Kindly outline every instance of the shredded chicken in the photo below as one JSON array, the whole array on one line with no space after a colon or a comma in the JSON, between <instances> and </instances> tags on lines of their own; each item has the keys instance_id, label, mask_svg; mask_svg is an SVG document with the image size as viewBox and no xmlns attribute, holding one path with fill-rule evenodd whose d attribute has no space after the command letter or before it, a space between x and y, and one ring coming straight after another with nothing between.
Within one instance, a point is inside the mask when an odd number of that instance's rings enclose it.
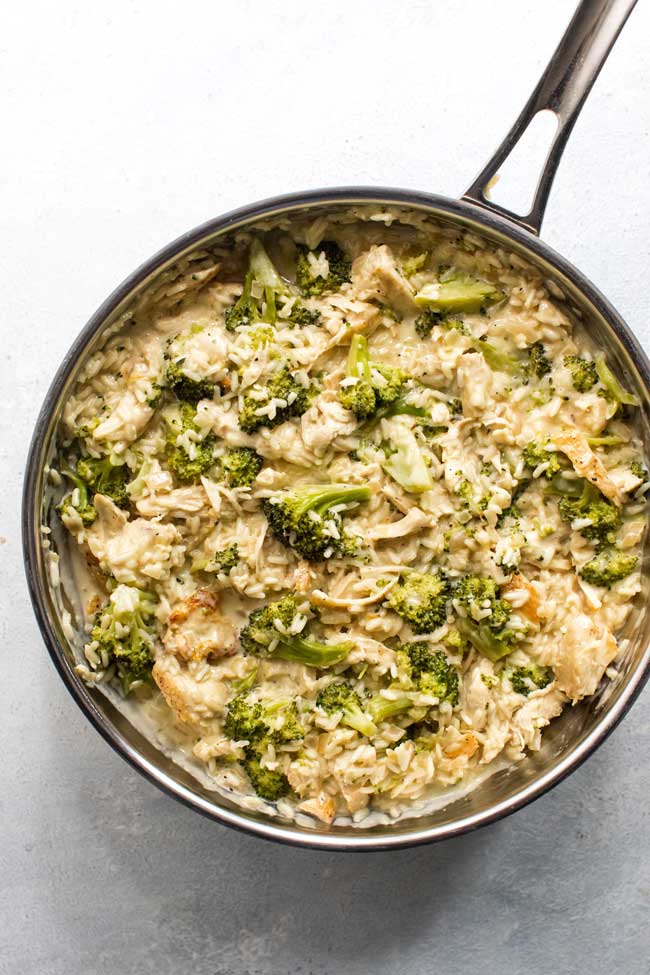
<instances>
[{"instance_id":1,"label":"shredded chicken","mask_svg":"<svg viewBox=\"0 0 650 975\"><path fill-rule=\"evenodd\" d=\"M383 601L392 588L397 584L398 578L394 577L380 589L373 593L365 597L351 597L345 598L333 597L319 589L314 589L310 597L311 602L315 605L333 608L344 608L353 613L360 612L365 608L376 603Z\"/></svg>"},{"instance_id":2,"label":"shredded chicken","mask_svg":"<svg viewBox=\"0 0 650 975\"><path fill-rule=\"evenodd\" d=\"M616 657L618 650L616 639L606 626L587 616L580 614L571 618L566 626L566 632L557 646L553 663L558 687L573 701L594 694L606 668Z\"/></svg>"},{"instance_id":3,"label":"shredded chicken","mask_svg":"<svg viewBox=\"0 0 650 975\"><path fill-rule=\"evenodd\" d=\"M155 518L162 515L177 514L195 514L205 509L205 493L201 487L188 487L173 490L167 493L149 495L136 502L136 508L141 515L148 519Z\"/></svg>"},{"instance_id":4,"label":"shredded chicken","mask_svg":"<svg viewBox=\"0 0 650 975\"><path fill-rule=\"evenodd\" d=\"M413 289L398 269L392 252L387 245L372 247L354 261L352 269L352 281L358 296L363 299L383 301L402 315L408 315L417 313Z\"/></svg>"},{"instance_id":5,"label":"shredded chicken","mask_svg":"<svg viewBox=\"0 0 650 975\"><path fill-rule=\"evenodd\" d=\"M140 435L153 415L153 409L145 403L139 402L133 392L128 391L106 420L99 424L93 432L94 439L98 441L125 442L132 442Z\"/></svg>"},{"instance_id":6,"label":"shredded chicken","mask_svg":"<svg viewBox=\"0 0 650 975\"><path fill-rule=\"evenodd\" d=\"M554 435L553 440L555 444L570 460L579 474L597 486L604 495L620 507L622 502L621 493L617 485L611 477L600 459L595 455L590 446L585 435L577 429L563 431Z\"/></svg>"},{"instance_id":7,"label":"shredded chicken","mask_svg":"<svg viewBox=\"0 0 650 975\"><path fill-rule=\"evenodd\" d=\"M371 531L370 538L375 541L393 539L399 538L411 534L431 525L432 521L431 516L422 511L416 507L412 507L405 516L397 521L378 525L373 527Z\"/></svg>"},{"instance_id":8,"label":"shredded chicken","mask_svg":"<svg viewBox=\"0 0 650 975\"><path fill-rule=\"evenodd\" d=\"M128 522L126 514L116 507L110 499L97 494L94 501L99 516L87 533L88 547L104 571L109 572L121 583L146 586L153 580L161 580L168 576L174 566L180 565L183 560L183 550L180 544L180 535L176 526L149 521L142 517Z\"/></svg>"}]
</instances>

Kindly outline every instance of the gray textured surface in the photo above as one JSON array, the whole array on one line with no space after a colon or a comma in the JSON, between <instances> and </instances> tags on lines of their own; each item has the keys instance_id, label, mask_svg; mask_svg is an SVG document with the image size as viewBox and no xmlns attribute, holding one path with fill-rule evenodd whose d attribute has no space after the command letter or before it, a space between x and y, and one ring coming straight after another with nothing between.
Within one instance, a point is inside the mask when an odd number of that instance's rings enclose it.
<instances>
[{"instance_id":1,"label":"gray textured surface","mask_svg":"<svg viewBox=\"0 0 650 975\"><path fill-rule=\"evenodd\" d=\"M0 971L18 975L109 975L193 972L197 975L459 973L648 972L650 887L648 856L650 697L647 692L599 754L554 792L505 822L444 845L391 854L341 856L275 847L211 824L160 794L115 756L82 719L46 657L27 599L19 545L19 494L29 433L48 382L71 339L107 292L136 264L174 235L229 207L281 191L337 183L404 185L454 195L462 190L516 114L571 14L568 0L529 4L506 0L480 5L472 0L333 2L306 15L304 3L226 4L15 4L3 29L0 95L5 110L0 258L2 286L3 396L0 572L2 679L0 786ZM565 157L547 215L544 237L596 280L638 332L650 341L648 284L650 177L650 69L647 56L650 10L645 3L635 12L588 102Z\"/></svg>"}]
</instances>

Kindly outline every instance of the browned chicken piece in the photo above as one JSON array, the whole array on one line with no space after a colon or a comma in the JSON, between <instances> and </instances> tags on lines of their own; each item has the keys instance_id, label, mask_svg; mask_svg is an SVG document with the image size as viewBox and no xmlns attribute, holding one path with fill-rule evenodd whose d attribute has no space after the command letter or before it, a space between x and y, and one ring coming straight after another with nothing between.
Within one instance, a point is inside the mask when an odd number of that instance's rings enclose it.
<instances>
[{"instance_id":1,"label":"browned chicken piece","mask_svg":"<svg viewBox=\"0 0 650 975\"><path fill-rule=\"evenodd\" d=\"M540 599L539 594L535 586L520 574L514 574L508 582L502 588L502 592L508 592L520 590L525 590L528 594L528 599L521 606L517 608L519 613L535 624L539 624L540 620Z\"/></svg>"},{"instance_id":2,"label":"browned chicken piece","mask_svg":"<svg viewBox=\"0 0 650 975\"><path fill-rule=\"evenodd\" d=\"M553 442L568 458L574 466L576 472L593 484L609 499L619 506L622 502L621 493L601 461L593 452L584 434L575 428L565 430L553 437Z\"/></svg>"},{"instance_id":3,"label":"browned chicken piece","mask_svg":"<svg viewBox=\"0 0 650 975\"><path fill-rule=\"evenodd\" d=\"M200 660L210 655L219 657L231 654L236 650L236 631L232 622L221 614L219 595L208 589L199 589L178 604L169 617L167 630L163 638L165 650L184 660Z\"/></svg>"},{"instance_id":4,"label":"browned chicken piece","mask_svg":"<svg viewBox=\"0 0 650 975\"><path fill-rule=\"evenodd\" d=\"M449 744L444 749L444 753L447 758L452 759L463 757L472 757L479 747L479 743L476 737L469 732L460 739Z\"/></svg>"},{"instance_id":5,"label":"browned chicken piece","mask_svg":"<svg viewBox=\"0 0 650 975\"><path fill-rule=\"evenodd\" d=\"M298 804L296 808L302 811L317 818L328 825L333 821L335 814L335 804L332 797L321 793L317 797L308 799Z\"/></svg>"},{"instance_id":6,"label":"browned chicken piece","mask_svg":"<svg viewBox=\"0 0 650 975\"><path fill-rule=\"evenodd\" d=\"M197 728L205 729L210 727L210 723L215 717L223 715L228 695L228 685L212 676L205 680L198 681L181 666L176 658L170 655L166 655L157 660L152 671L152 675L170 708L182 722Z\"/></svg>"},{"instance_id":7,"label":"browned chicken piece","mask_svg":"<svg viewBox=\"0 0 650 975\"><path fill-rule=\"evenodd\" d=\"M359 297L365 300L376 300L387 303L393 309L403 315L414 314L417 310L414 299L413 289L397 268L394 256L386 245L374 246L355 259L352 266L352 282Z\"/></svg>"}]
</instances>

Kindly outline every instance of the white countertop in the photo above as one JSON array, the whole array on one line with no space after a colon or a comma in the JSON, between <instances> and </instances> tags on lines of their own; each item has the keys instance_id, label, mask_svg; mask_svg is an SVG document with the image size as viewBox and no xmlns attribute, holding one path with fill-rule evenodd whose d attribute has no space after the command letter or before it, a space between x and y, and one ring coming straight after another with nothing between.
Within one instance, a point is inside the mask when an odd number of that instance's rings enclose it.
<instances>
[{"instance_id":1,"label":"white countertop","mask_svg":"<svg viewBox=\"0 0 650 975\"><path fill-rule=\"evenodd\" d=\"M184 230L233 207L278 193L333 184L384 184L458 195L502 138L537 79L572 13L569 0L474 2L470 0L336 0L311 8L295 2L172 3L48 4L28 0L5 11L0 47L3 148L0 158L3 388L0 578L3 679L0 775L0 972L15 975L180 975L359 975L568 972L635 975L645 970L650 943L649 907L650 694L647 690L619 729L587 764L548 795L506 821L455 841L393 854L341 855L285 849L217 826L166 798L115 755L87 723L64 689L45 652L28 600L20 552L19 505L26 450L37 410L67 346L106 294L141 261ZM638 4L586 105L561 163L542 236L594 280L650 348L650 6Z\"/></svg>"}]
</instances>

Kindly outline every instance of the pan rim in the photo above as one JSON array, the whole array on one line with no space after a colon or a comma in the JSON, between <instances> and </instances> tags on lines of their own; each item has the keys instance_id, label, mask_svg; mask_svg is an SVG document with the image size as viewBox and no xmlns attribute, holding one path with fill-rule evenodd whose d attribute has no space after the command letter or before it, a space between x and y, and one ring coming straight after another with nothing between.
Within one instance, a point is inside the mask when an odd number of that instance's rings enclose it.
<instances>
[{"instance_id":1,"label":"pan rim","mask_svg":"<svg viewBox=\"0 0 650 975\"><path fill-rule=\"evenodd\" d=\"M646 390L650 395L650 363L639 341L606 297L573 265L537 237L504 218L470 202L406 189L360 186L346 186L286 194L258 201L211 219L174 239L133 271L105 299L74 340L54 376L37 417L27 459L22 506L23 555L29 592L40 630L50 656L67 689L88 720L115 751L159 789L207 817L247 833L299 847L324 850L377 851L410 847L454 837L505 818L550 790L581 765L600 746L627 713L650 676L650 646L646 648L615 703L602 714L592 731L554 767L533 779L516 794L479 813L469 814L449 824L424 829L415 827L392 836L367 834L360 828L356 835L313 833L299 827L254 819L243 808L237 813L204 799L157 767L127 741L96 706L85 686L68 664L53 627L46 601L39 554L40 527L35 504L53 417L70 374L110 314L146 279L184 252L198 245L203 239L262 218L316 206L368 204L413 207L440 216L446 215L498 234L544 260L569 281L601 315L633 361Z\"/></svg>"}]
</instances>

